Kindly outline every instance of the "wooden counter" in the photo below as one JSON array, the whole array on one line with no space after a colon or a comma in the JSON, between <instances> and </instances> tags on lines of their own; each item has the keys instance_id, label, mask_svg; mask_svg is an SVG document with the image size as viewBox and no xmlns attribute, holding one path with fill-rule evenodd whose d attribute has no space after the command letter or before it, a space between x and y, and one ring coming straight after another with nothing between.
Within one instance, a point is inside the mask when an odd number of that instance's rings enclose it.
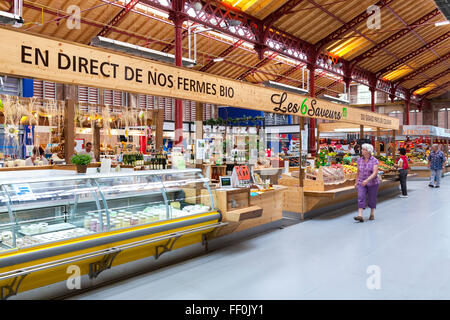
<instances>
[{"instance_id":1,"label":"wooden counter","mask_svg":"<svg viewBox=\"0 0 450 320\"><path fill-rule=\"evenodd\" d=\"M411 166L410 168L410 172L417 174L417 177L421 178L425 178L429 179L431 177L431 173L427 166L426 165L424 166ZM443 175L450 172L450 167L448 164L443 171L442 173Z\"/></svg>"},{"instance_id":2,"label":"wooden counter","mask_svg":"<svg viewBox=\"0 0 450 320\"><path fill-rule=\"evenodd\" d=\"M212 235L214 237L218 237L256 227L260 225L267 224L282 219L283 201L283 192L288 188L281 186L275 186L274 190L267 191L255 196L250 196L249 189L238 189L241 191L232 190L228 191L220 190L216 190L216 194L218 201L218 206L223 216L223 220L229 223L228 225L222 228L215 230ZM231 210L221 210L220 207L224 208L225 203L224 196L231 197L236 201L240 203L239 208L231 208ZM245 201L243 195L248 193L248 207L242 207ZM231 194L225 194L229 192Z\"/></svg>"},{"instance_id":3,"label":"wooden counter","mask_svg":"<svg viewBox=\"0 0 450 320\"><path fill-rule=\"evenodd\" d=\"M291 212L300 213L302 219L304 219L304 214L311 211L335 205L353 199L356 203L357 195L357 191L354 186L350 186L326 191L305 191L301 188L297 186L288 186L283 195L283 210ZM384 180L380 183L379 192L390 189L397 190L400 182L393 180Z\"/></svg>"},{"instance_id":4,"label":"wooden counter","mask_svg":"<svg viewBox=\"0 0 450 320\"><path fill-rule=\"evenodd\" d=\"M279 167L281 168L253 168L253 171L261 176L261 178L266 179L269 177L271 185L272 184L277 184L278 182L278 180L284 170L284 167Z\"/></svg>"}]
</instances>

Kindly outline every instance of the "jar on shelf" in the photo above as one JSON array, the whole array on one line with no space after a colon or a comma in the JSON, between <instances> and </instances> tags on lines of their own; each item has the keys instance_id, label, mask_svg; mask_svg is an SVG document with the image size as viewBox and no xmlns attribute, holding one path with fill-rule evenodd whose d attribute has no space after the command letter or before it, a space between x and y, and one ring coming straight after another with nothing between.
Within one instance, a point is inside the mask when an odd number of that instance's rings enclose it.
<instances>
[{"instance_id":1,"label":"jar on shelf","mask_svg":"<svg viewBox=\"0 0 450 320\"><path fill-rule=\"evenodd\" d=\"M130 224L131 226L138 225L140 221L138 217L134 216L136 217L131 217L130 220Z\"/></svg>"},{"instance_id":2,"label":"jar on shelf","mask_svg":"<svg viewBox=\"0 0 450 320\"><path fill-rule=\"evenodd\" d=\"M91 219L90 222L90 227L89 229L94 232L98 232L100 227L100 224L98 219Z\"/></svg>"}]
</instances>

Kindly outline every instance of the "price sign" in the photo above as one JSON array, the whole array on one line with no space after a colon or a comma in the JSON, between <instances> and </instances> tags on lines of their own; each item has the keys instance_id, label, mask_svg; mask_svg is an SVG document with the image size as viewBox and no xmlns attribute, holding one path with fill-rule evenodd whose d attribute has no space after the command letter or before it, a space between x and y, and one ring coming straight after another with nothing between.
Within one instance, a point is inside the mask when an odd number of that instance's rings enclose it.
<instances>
[{"instance_id":1,"label":"price sign","mask_svg":"<svg viewBox=\"0 0 450 320\"><path fill-rule=\"evenodd\" d=\"M236 173L239 180L250 180L250 175L249 171L248 166L235 166Z\"/></svg>"},{"instance_id":2,"label":"price sign","mask_svg":"<svg viewBox=\"0 0 450 320\"><path fill-rule=\"evenodd\" d=\"M250 183L250 173L248 167L249 166L234 166L232 176L232 183L233 187L244 187Z\"/></svg>"}]
</instances>

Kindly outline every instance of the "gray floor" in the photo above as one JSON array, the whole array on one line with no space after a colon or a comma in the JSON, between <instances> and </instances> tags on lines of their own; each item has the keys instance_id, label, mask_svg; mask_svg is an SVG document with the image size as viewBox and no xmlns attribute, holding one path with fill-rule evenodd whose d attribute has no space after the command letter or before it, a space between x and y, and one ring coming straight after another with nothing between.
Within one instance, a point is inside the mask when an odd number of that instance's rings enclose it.
<instances>
[{"instance_id":1,"label":"gray floor","mask_svg":"<svg viewBox=\"0 0 450 320\"><path fill-rule=\"evenodd\" d=\"M450 178L445 178L440 189L430 189L425 181L409 181L410 195L408 199L391 198L380 202L376 214L376 220L362 223L353 223L354 209L345 209L320 216L311 220L268 232L190 260L78 295L74 299L450 299ZM379 269L379 289L369 289L367 283L378 283L372 281L376 275L367 273L369 265Z\"/></svg>"}]
</instances>

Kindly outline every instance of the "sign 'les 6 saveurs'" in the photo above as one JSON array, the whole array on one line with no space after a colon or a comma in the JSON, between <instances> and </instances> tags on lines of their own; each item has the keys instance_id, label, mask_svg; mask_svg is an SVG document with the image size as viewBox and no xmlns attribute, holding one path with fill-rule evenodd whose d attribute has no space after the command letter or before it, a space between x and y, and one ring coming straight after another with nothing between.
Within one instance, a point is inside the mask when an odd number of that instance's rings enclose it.
<instances>
[{"instance_id":1,"label":"sign 'les 6 saveurs'","mask_svg":"<svg viewBox=\"0 0 450 320\"><path fill-rule=\"evenodd\" d=\"M70 84L126 91L134 93L169 97L227 106L238 107L262 111L353 123L398 130L400 125L398 119L354 108L344 106L320 99L313 99L303 95L295 94L244 82L229 79L197 71L111 51L8 29L0 28L0 73L27 78L33 78Z\"/></svg>"}]
</instances>

